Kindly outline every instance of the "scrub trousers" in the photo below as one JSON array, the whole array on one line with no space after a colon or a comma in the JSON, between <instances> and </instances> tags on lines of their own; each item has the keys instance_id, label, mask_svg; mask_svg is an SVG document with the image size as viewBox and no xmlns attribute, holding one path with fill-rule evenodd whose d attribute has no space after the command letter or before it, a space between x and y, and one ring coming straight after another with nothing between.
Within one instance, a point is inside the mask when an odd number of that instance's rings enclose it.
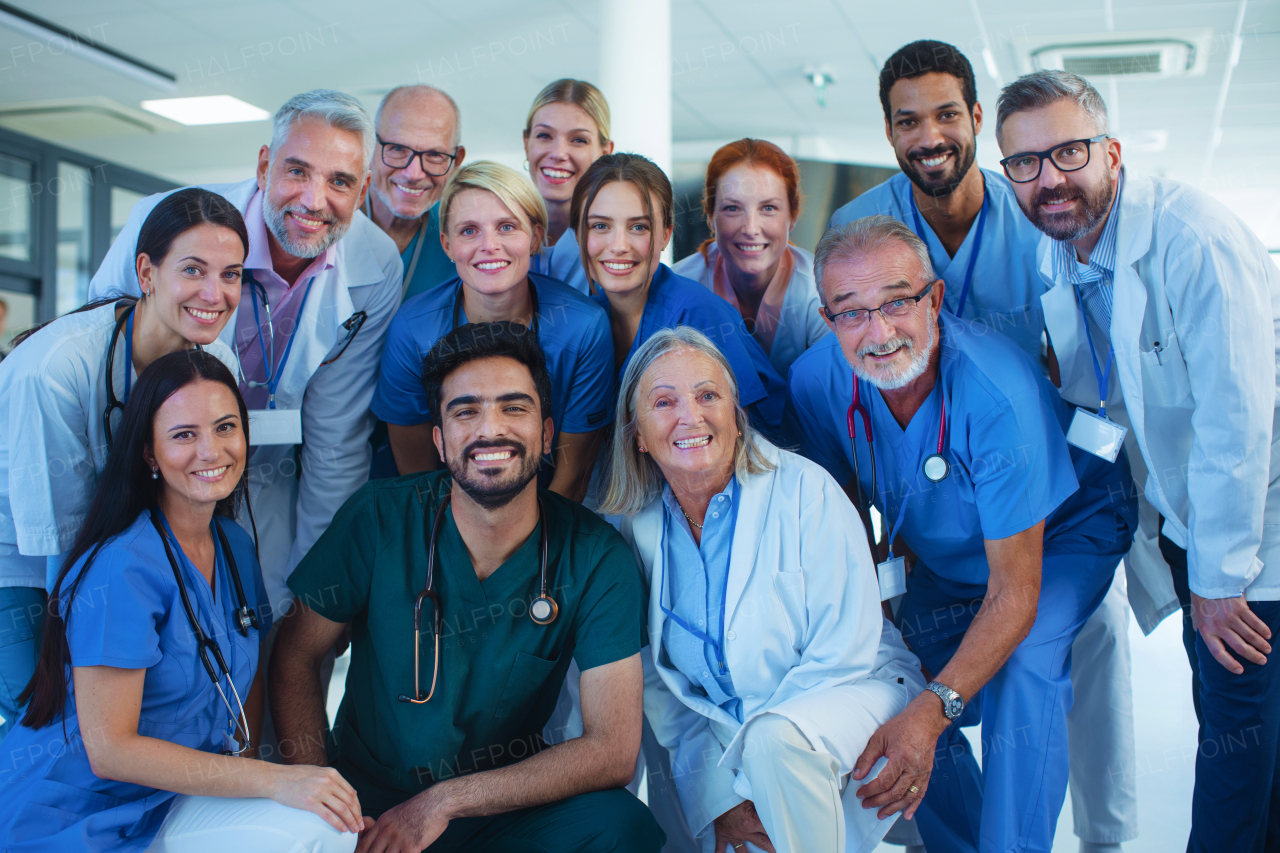
<instances>
[{"instance_id":1,"label":"scrub trousers","mask_svg":"<svg viewBox=\"0 0 1280 853\"><path fill-rule=\"evenodd\" d=\"M1050 853L1068 782L1068 744L1066 720L1074 699L1070 676L1072 643L1112 585L1116 566L1130 544L1127 534L1110 544L1079 535L1066 535L1046 543L1036 619L1031 630L1004 665L969 703L961 717L940 736L928 790L915 817L928 850L982 853ZM905 640L930 672L939 673L951 659L981 606L986 587L948 582L919 564L910 577L898 618ZM983 760L981 771L961 727L980 723Z\"/></svg>"},{"instance_id":2,"label":"scrub trousers","mask_svg":"<svg viewBox=\"0 0 1280 853\"><path fill-rule=\"evenodd\" d=\"M0 725L0 741L6 735L19 715L17 699L32 678L39 651L38 645L46 608L47 594L43 588L17 587L0 587L0 716L4 717Z\"/></svg>"},{"instance_id":3,"label":"scrub trousers","mask_svg":"<svg viewBox=\"0 0 1280 853\"><path fill-rule=\"evenodd\" d=\"M1257 853L1280 851L1280 788L1275 778L1280 759L1280 619L1280 601L1248 601L1250 609L1271 628L1273 652L1262 667L1235 656L1245 672L1234 676L1214 659L1192 624L1186 551L1161 534L1159 538L1160 551L1171 569L1176 594L1183 608L1183 640L1192 672L1193 699L1199 726L1188 853Z\"/></svg>"}]
</instances>

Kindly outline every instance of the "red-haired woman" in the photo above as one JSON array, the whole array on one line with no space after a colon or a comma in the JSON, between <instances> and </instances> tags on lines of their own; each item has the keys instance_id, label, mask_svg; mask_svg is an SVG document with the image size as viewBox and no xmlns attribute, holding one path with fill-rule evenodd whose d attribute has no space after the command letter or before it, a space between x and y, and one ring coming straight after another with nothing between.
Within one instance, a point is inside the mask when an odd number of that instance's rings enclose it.
<instances>
[{"instance_id":1,"label":"red-haired woman","mask_svg":"<svg viewBox=\"0 0 1280 853\"><path fill-rule=\"evenodd\" d=\"M819 311L820 302L814 278L812 254L789 243L789 233L800 214L799 170L795 161L772 142L746 138L728 144L717 150L708 167L702 205L712 235L697 252L674 265L674 272L703 284L738 309L746 325L784 378L791 364L805 350L829 331Z\"/></svg>"}]
</instances>

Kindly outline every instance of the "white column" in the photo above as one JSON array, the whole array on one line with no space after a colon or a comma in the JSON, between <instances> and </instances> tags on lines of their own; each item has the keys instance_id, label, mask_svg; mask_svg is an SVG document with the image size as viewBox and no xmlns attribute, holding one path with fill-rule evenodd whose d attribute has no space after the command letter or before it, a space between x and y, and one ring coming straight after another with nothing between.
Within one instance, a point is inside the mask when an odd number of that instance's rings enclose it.
<instances>
[{"instance_id":1,"label":"white column","mask_svg":"<svg viewBox=\"0 0 1280 853\"><path fill-rule=\"evenodd\" d=\"M672 164L671 31L671 0L600 0L601 17L599 86L609 102L615 151L642 154L650 158L670 176Z\"/></svg>"}]
</instances>

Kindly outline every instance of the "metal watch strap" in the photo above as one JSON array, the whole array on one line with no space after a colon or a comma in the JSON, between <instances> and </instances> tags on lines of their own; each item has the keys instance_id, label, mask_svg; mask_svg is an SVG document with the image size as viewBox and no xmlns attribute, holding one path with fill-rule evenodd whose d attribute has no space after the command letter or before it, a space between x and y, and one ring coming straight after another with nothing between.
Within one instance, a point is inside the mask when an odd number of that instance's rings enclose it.
<instances>
[{"instance_id":1,"label":"metal watch strap","mask_svg":"<svg viewBox=\"0 0 1280 853\"><path fill-rule=\"evenodd\" d=\"M937 681L932 681L926 685L926 689L936 694L942 702L944 715L950 720L956 719L963 711L963 699L957 691ZM953 714L951 710L953 705L957 700L960 704L960 710Z\"/></svg>"}]
</instances>

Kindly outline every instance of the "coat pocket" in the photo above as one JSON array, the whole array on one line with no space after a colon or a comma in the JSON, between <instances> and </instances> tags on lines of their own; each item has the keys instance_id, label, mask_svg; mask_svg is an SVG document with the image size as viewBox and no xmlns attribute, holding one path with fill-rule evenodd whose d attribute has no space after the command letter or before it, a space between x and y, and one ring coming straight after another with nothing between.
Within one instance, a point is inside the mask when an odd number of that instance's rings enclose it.
<instances>
[{"instance_id":1,"label":"coat pocket","mask_svg":"<svg viewBox=\"0 0 1280 853\"><path fill-rule=\"evenodd\" d=\"M1157 406L1167 408L1191 408L1193 404L1187 368L1175 333L1171 330L1165 333L1166 340L1154 342L1152 349L1139 352L1143 379L1143 397Z\"/></svg>"},{"instance_id":2,"label":"coat pocket","mask_svg":"<svg viewBox=\"0 0 1280 853\"><path fill-rule=\"evenodd\" d=\"M521 712L536 700L539 693L548 681L557 661L542 658L522 652L517 652L495 712L495 716L504 717Z\"/></svg>"},{"instance_id":3,"label":"coat pocket","mask_svg":"<svg viewBox=\"0 0 1280 853\"><path fill-rule=\"evenodd\" d=\"M803 572L779 572L774 575L774 588L782 604L782 609L791 637L792 645L798 652L801 648L808 629L807 609L805 601L805 585Z\"/></svg>"}]
</instances>

